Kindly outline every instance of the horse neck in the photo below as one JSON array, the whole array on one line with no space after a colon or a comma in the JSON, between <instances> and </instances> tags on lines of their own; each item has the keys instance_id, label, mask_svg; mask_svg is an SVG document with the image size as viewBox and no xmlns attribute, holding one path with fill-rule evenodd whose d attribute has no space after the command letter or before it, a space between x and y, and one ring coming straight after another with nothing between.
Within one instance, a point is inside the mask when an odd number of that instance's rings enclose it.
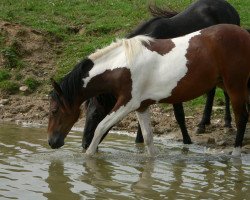
<instances>
[{"instance_id":1,"label":"horse neck","mask_svg":"<svg viewBox=\"0 0 250 200\"><path fill-rule=\"evenodd\" d=\"M79 93L79 99L78 101L80 106L84 101L85 101L93 97L97 96L101 94L108 93L113 90L113 86L112 80L107 79L106 74L107 73L103 73L91 78L91 79L85 87L82 87L81 91Z\"/></svg>"},{"instance_id":2,"label":"horse neck","mask_svg":"<svg viewBox=\"0 0 250 200\"><path fill-rule=\"evenodd\" d=\"M115 70L125 66L125 53L123 52L123 48L121 48L116 52L111 52L106 55L99 58L94 61L94 66L89 72L88 76L83 78L84 83L80 93L81 99L82 102L90 98L100 95L101 94L113 92L115 87L116 83L114 83L115 79L111 74L115 75L114 74Z\"/></svg>"}]
</instances>

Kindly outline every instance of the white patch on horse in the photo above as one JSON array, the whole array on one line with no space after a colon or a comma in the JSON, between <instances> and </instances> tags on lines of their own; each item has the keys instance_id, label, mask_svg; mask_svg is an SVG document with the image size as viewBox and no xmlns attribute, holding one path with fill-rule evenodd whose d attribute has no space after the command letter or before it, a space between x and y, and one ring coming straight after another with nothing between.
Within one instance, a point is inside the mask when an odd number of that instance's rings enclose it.
<instances>
[{"instance_id":1,"label":"white patch on horse","mask_svg":"<svg viewBox=\"0 0 250 200\"><path fill-rule=\"evenodd\" d=\"M155 100L157 102L167 97L171 96L172 90L176 87L178 82L185 76L188 70L187 65L188 59L187 61L186 55L189 44L190 39L195 36L200 34L200 30L196 32L192 33L185 36L173 39L172 38L172 42L176 45L172 50L164 55L161 55L154 51L150 51L149 49L145 48L143 49L143 53L141 53L130 67L132 76L132 98L135 98L141 101L141 102L147 99Z\"/></svg>"}]
</instances>

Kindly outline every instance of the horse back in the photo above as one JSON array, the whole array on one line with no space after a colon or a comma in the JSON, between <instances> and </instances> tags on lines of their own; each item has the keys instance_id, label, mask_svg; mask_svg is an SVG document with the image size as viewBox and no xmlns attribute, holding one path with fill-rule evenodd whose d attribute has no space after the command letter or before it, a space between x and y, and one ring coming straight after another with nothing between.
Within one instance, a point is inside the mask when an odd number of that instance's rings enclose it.
<instances>
[{"instance_id":1,"label":"horse back","mask_svg":"<svg viewBox=\"0 0 250 200\"><path fill-rule=\"evenodd\" d=\"M224 0L199 0L191 5L190 7L183 12L178 15L182 15L182 17L188 17L193 18L198 21L201 20L205 23L212 25L224 23L231 24L240 25L240 18L238 13L233 6L226 1ZM200 27L200 29L203 28L208 27L206 26L204 27Z\"/></svg>"},{"instance_id":2,"label":"horse back","mask_svg":"<svg viewBox=\"0 0 250 200\"><path fill-rule=\"evenodd\" d=\"M250 57L250 34L244 29L238 26L232 25L223 24L219 25L213 26L212 27L205 29L201 31L201 35L204 39L202 40L207 40L213 50L215 56L219 56L220 58L220 64L221 66L225 66L228 62L226 61L230 60L230 64L227 65L230 65L243 65L243 63L241 64L239 63L249 61ZM250 62L247 64L246 62L245 65L247 65L250 69ZM235 67L239 68L237 66L233 66L231 67Z\"/></svg>"},{"instance_id":3,"label":"horse back","mask_svg":"<svg viewBox=\"0 0 250 200\"><path fill-rule=\"evenodd\" d=\"M232 25L221 25L219 26L211 27L211 30L204 30L204 35L208 35L213 46L214 52L218 65L219 71L223 76L223 81L231 82L233 80L238 83L246 84L250 76L250 34L244 29L240 27ZM235 87L241 88L243 86L235 84ZM237 78L239 79L236 81L234 80ZM211 33L214 32L214 34Z\"/></svg>"}]
</instances>

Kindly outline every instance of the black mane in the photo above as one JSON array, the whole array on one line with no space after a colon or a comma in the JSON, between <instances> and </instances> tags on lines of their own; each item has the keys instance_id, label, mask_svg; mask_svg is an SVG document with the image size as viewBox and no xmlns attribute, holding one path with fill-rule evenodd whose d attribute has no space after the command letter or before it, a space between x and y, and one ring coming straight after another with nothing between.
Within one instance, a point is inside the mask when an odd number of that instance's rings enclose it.
<instances>
[{"instance_id":1,"label":"black mane","mask_svg":"<svg viewBox=\"0 0 250 200\"><path fill-rule=\"evenodd\" d=\"M77 64L72 71L65 76L60 82L59 84L63 93L63 96L67 101L71 106L73 104L74 100L83 86L83 78L88 76L89 72L92 68L94 64L91 59L84 59L84 60ZM53 98L59 100L59 99L58 95L54 92L53 91L51 95L52 97Z\"/></svg>"},{"instance_id":2,"label":"black mane","mask_svg":"<svg viewBox=\"0 0 250 200\"><path fill-rule=\"evenodd\" d=\"M150 33L154 28L153 26L159 22L159 20L164 19L164 18L167 19L171 18L177 15L179 13L170 8L165 8L163 9L154 5L149 5L148 9L153 17L149 20L145 22L140 25L125 37L130 38L137 36L138 35L146 35L158 38L158 36L156 35L150 35ZM154 25L151 27L149 26Z\"/></svg>"},{"instance_id":3,"label":"black mane","mask_svg":"<svg viewBox=\"0 0 250 200\"><path fill-rule=\"evenodd\" d=\"M149 5L148 9L151 14L153 17L157 17L170 18L175 16L179 13L178 12L170 8L161 8L155 5L157 4L152 5L154 4L152 4L150 5Z\"/></svg>"}]
</instances>

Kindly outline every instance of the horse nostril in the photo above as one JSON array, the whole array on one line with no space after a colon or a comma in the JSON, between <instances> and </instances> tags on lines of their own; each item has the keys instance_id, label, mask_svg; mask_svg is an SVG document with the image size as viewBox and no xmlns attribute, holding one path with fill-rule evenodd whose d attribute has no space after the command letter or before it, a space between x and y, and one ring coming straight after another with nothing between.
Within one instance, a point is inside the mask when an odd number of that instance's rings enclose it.
<instances>
[{"instance_id":1,"label":"horse nostril","mask_svg":"<svg viewBox=\"0 0 250 200\"><path fill-rule=\"evenodd\" d=\"M48 141L49 146L53 146L51 145L53 144L50 138Z\"/></svg>"},{"instance_id":2,"label":"horse nostril","mask_svg":"<svg viewBox=\"0 0 250 200\"><path fill-rule=\"evenodd\" d=\"M53 149L59 148L64 145L64 139L60 137L54 138L53 137L49 139L48 142L49 146Z\"/></svg>"}]
</instances>

